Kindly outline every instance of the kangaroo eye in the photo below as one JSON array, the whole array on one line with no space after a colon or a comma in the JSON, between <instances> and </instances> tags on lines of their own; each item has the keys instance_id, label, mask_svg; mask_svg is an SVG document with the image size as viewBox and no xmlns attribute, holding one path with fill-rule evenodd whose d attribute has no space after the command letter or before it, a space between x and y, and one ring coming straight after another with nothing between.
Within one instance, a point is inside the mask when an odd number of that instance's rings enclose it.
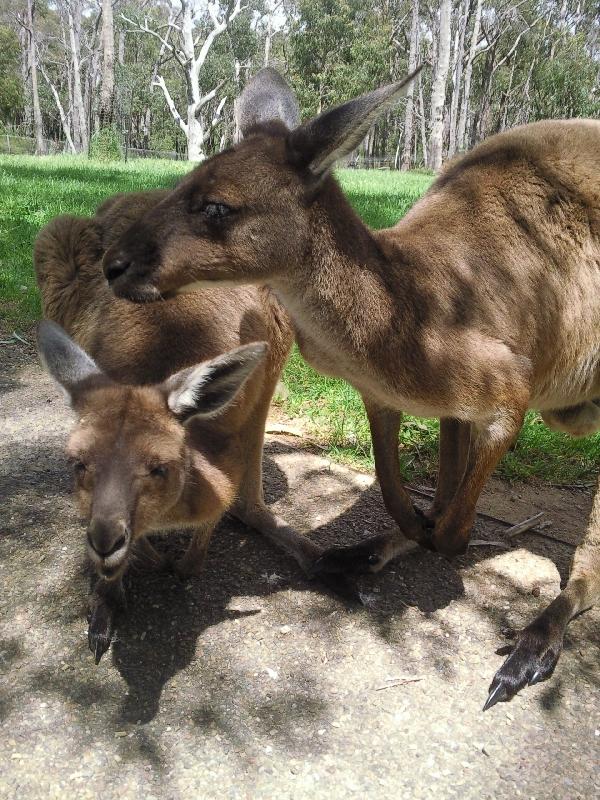
<instances>
[{"instance_id":1,"label":"kangaroo eye","mask_svg":"<svg viewBox=\"0 0 600 800\"><path fill-rule=\"evenodd\" d=\"M211 220L219 220L228 216L232 213L233 209L225 204L217 202L206 202L201 209L201 213L207 218Z\"/></svg>"},{"instance_id":2,"label":"kangaroo eye","mask_svg":"<svg viewBox=\"0 0 600 800\"><path fill-rule=\"evenodd\" d=\"M87 469L87 465L83 461L79 460L75 460L73 463L73 468L76 475L83 475Z\"/></svg>"},{"instance_id":3,"label":"kangaroo eye","mask_svg":"<svg viewBox=\"0 0 600 800\"><path fill-rule=\"evenodd\" d=\"M169 469L164 465L158 465L153 467L149 471L150 476L158 478L165 478Z\"/></svg>"}]
</instances>

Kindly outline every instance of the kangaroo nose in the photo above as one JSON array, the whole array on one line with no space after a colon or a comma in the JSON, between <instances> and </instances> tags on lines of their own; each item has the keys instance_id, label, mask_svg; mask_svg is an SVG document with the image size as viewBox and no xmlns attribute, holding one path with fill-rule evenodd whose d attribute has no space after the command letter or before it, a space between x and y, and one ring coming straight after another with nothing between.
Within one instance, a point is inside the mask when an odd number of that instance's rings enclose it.
<instances>
[{"instance_id":1,"label":"kangaroo nose","mask_svg":"<svg viewBox=\"0 0 600 800\"><path fill-rule=\"evenodd\" d=\"M88 528L87 537L91 548L102 558L106 558L124 547L127 541L127 532L125 524L120 521L98 520L92 520Z\"/></svg>"},{"instance_id":2,"label":"kangaroo nose","mask_svg":"<svg viewBox=\"0 0 600 800\"><path fill-rule=\"evenodd\" d=\"M107 261L106 260L103 266L103 270L106 278L109 283L113 282L122 275L126 273L133 262L122 253L119 253Z\"/></svg>"}]
</instances>

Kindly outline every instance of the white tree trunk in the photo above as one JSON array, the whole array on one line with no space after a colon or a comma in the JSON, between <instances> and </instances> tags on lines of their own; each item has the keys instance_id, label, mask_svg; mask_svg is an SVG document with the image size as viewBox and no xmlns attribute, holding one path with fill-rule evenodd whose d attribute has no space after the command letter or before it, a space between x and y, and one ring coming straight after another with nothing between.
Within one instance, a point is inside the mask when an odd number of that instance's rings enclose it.
<instances>
[{"instance_id":1,"label":"white tree trunk","mask_svg":"<svg viewBox=\"0 0 600 800\"><path fill-rule=\"evenodd\" d=\"M36 154L43 154L46 152L45 143L43 137L43 126L39 96L37 72L38 65L37 60L36 38L35 31L35 0L27 0L26 15L26 22L28 33L29 73L31 85L31 92L33 112L33 119L34 135L36 142Z\"/></svg>"},{"instance_id":2,"label":"white tree trunk","mask_svg":"<svg viewBox=\"0 0 600 800\"><path fill-rule=\"evenodd\" d=\"M458 21L456 34L454 63L453 66L453 88L450 109L448 158L452 157L456 151L456 140L457 134L459 102L463 71L463 61L464 43L469 10L469 0L464 0L464 4Z\"/></svg>"},{"instance_id":3,"label":"white tree trunk","mask_svg":"<svg viewBox=\"0 0 600 800\"><path fill-rule=\"evenodd\" d=\"M437 66L432 88L431 105L431 125L429 166L435 170L439 170L442 164L443 138L443 122L446 93L446 86L449 68L451 43L451 0L441 0Z\"/></svg>"},{"instance_id":4,"label":"white tree trunk","mask_svg":"<svg viewBox=\"0 0 600 800\"><path fill-rule=\"evenodd\" d=\"M73 119L73 132L76 149L81 152L86 152L88 148L88 140L87 123L81 85L80 54L81 20L81 4L79 0L75 0L68 10L68 19L69 35L72 58L73 90L73 105L72 109Z\"/></svg>"},{"instance_id":5,"label":"white tree trunk","mask_svg":"<svg viewBox=\"0 0 600 800\"><path fill-rule=\"evenodd\" d=\"M55 101L59 114L63 131L72 154L76 153L76 149L70 133L70 124L61 102L60 97L56 88L50 80L41 63L40 64L40 70L50 89Z\"/></svg>"},{"instance_id":6,"label":"white tree trunk","mask_svg":"<svg viewBox=\"0 0 600 800\"><path fill-rule=\"evenodd\" d=\"M404 144L401 169L404 171L410 169L413 132L414 106L414 82L410 87L407 93L407 101L405 114L404 137ZM417 62L419 23L419 0L412 0L412 14L408 69L409 73L414 71Z\"/></svg>"},{"instance_id":7,"label":"white tree trunk","mask_svg":"<svg viewBox=\"0 0 600 800\"><path fill-rule=\"evenodd\" d=\"M102 32L101 36L103 59L100 98L100 128L112 124L114 89L114 29L112 5L112 0L102 0Z\"/></svg>"},{"instance_id":8,"label":"white tree trunk","mask_svg":"<svg viewBox=\"0 0 600 800\"><path fill-rule=\"evenodd\" d=\"M188 160L195 162L201 161L205 159L205 154L203 149L204 137L204 131L201 123L193 114L188 115L187 136Z\"/></svg>"},{"instance_id":9,"label":"white tree trunk","mask_svg":"<svg viewBox=\"0 0 600 800\"><path fill-rule=\"evenodd\" d=\"M473 63L475 56L477 43L479 36L482 6L482 0L477 0L469 53L467 64L465 68L464 83L461 107L457 133L457 145L459 150L465 149L466 142L465 139L467 118L469 109L471 80Z\"/></svg>"}]
</instances>

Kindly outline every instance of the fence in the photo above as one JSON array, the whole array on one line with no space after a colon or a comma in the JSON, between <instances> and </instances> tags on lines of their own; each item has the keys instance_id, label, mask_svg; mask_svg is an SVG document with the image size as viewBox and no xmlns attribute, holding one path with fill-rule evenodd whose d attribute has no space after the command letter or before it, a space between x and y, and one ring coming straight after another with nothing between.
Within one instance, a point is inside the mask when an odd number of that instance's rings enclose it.
<instances>
[{"instance_id":1,"label":"fence","mask_svg":"<svg viewBox=\"0 0 600 800\"><path fill-rule=\"evenodd\" d=\"M187 160L187 150L157 150L145 149L121 145L123 160L150 159ZM346 161L344 166L355 169L382 169L391 170L396 168L395 156L369 156L353 153ZM5 133L0 135L0 154L35 154L36 146L36 139ZM66 141L44 139L46 153L53 155L71 152Z\"/></svg>"},{"instance_id":2,"label":"fence","mask_svg":"<svg viewBox=\"0 0 600 800\"><path fill-rule=\"evenodd\" d=\"M36 148L36 141L34 138L5 133L0 134L0 153L4 154L27 155L31 155L35 154ZM47 154L59 154L68 152L68 147L65 141L58 140L42 139Z\"/></svg>"},{"instance_id":3,"label":"fence","mask_svg":"<svg viewBox=\"0 0 600 800\"><path fill-rule=\"evenodd\" d=\"M3 133L0 136L0 154L29 155L34 155L36 151L36 140L32 137L26 137L13 134ZM187 160L187 153L173 150L153 150L122 146L121 149L124 160L132 159L147 158L175 160ZM60 140L43 139L46 154L53 155L70 153L70 149L66 141Z\"/></svg>"}]
</instances>

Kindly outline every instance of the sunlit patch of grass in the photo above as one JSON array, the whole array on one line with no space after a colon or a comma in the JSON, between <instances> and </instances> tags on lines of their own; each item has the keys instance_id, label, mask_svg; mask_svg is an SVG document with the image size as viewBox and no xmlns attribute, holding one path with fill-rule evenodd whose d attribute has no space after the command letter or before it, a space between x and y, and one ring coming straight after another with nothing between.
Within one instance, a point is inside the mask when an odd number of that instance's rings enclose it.
<instances>
[{"instance_id":1,"label":"sunlit patch of grass","mask_svg":"<svg viewBox=\"0 0 600 800\"><path fill-rule=\"evenodd\" d=\"M5 329L27 329L40 315L39 297L33 271L32 255L33 243L39 229L52 218L60 214L90 215L103 200L115 193L172 186L180 176L190 170L190 164L181 162L145 160L110 164L91 161L81 157L56 156L52 157L0 156L0 324Z\"/></svg>"}]
</instances>

